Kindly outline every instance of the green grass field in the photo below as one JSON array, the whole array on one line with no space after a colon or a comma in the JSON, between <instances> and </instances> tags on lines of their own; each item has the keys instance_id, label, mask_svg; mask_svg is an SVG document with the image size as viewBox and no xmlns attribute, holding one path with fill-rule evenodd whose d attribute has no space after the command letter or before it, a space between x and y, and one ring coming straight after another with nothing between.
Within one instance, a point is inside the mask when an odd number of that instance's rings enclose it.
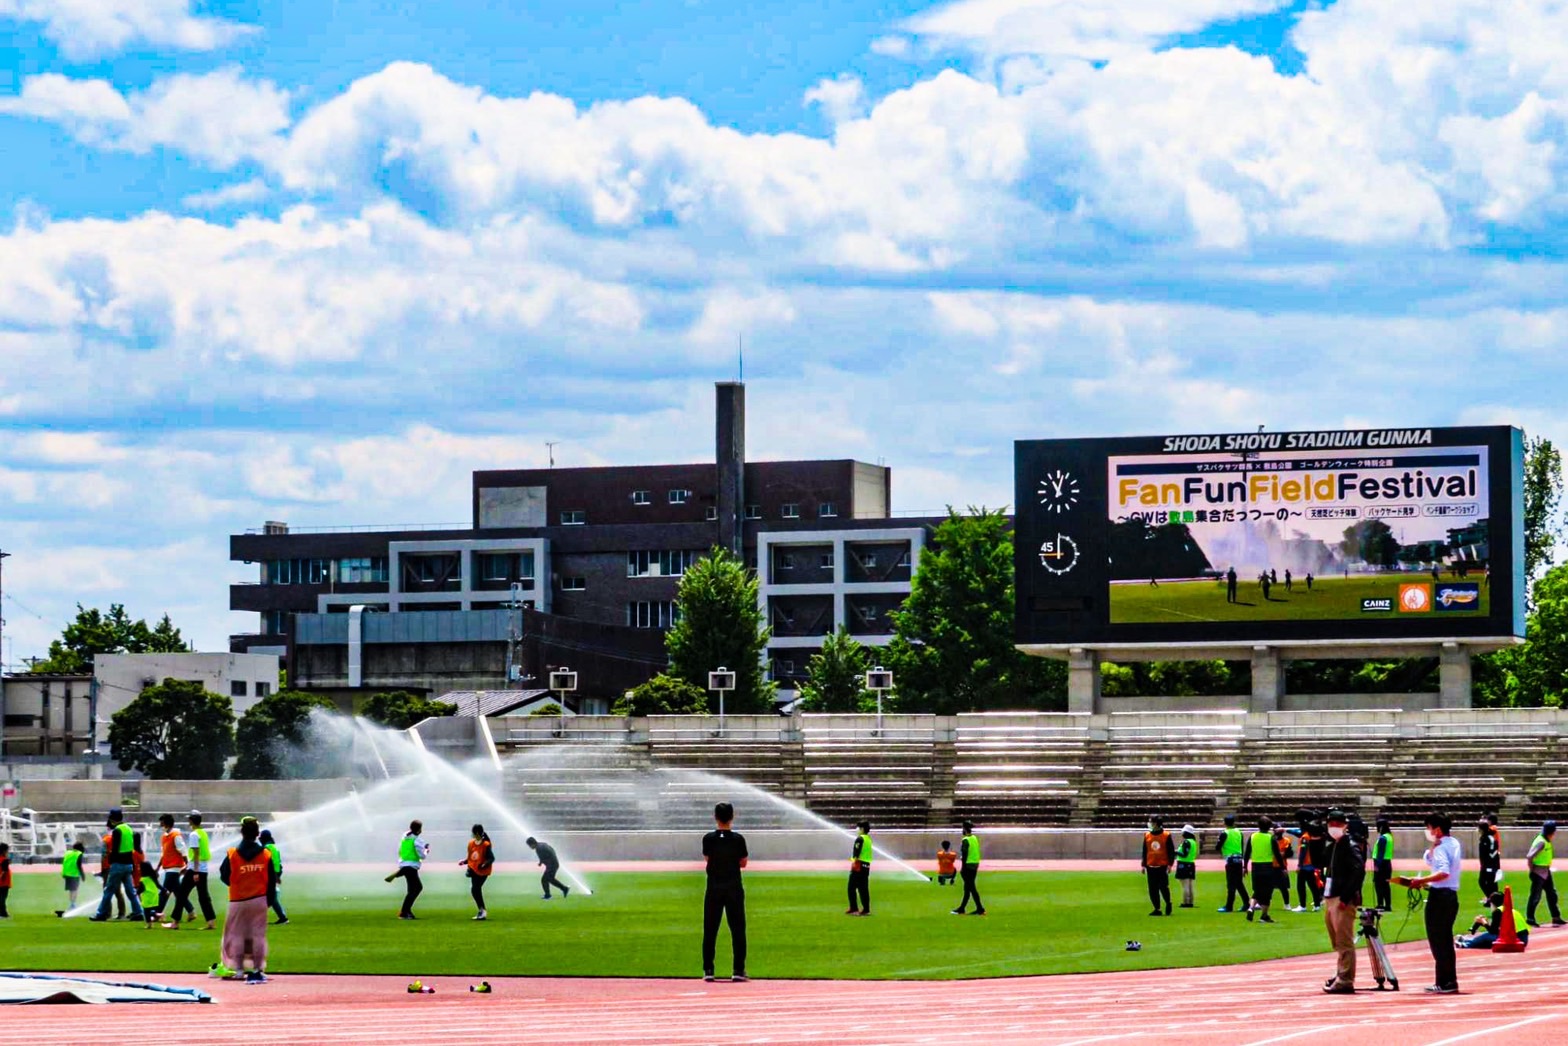
<instances>
[{"instance_id":1,"label":"green grass field","mask_svg":"<svg viewBox=\"0 0 1568 1046\"><path fill-rule=\"evenodd\" d=\"M826 873L760 873L747 878L751 974L767 978L941 979L1229 964L1326 951L1322 916L1282 913L1272 927L1214 911L1223 898L1220 874L1200 874L1196 910L1177 910L1175 918L1149 918L1142 878L1136 873L992 873L980 879L989 914L984 918L950 916L960 888L879 876L873 883L874 917L846 918L843 876ZM492 920L477 924L461 875L430 871L415 923L394 919L402 885L384 885L378 876L296 871L285 879L284 899L292 922L270 930L273 972L451 975L691 976L700 972L701 875L688 873L600 874L591 877L595 895L542 902L533 876L502 874L487 893ZM42 971L199 972L217 958L220 932L145 930L137 923L57 919L52 913L62 895L54 875L16 875L8 921L0 921L0 967ZM1384 925L1391 941L1404 921L1404 891L1396 890L1398 911ZM1406 923L1402 940L1422 937L1419 912ZM729 971L728 937L721 930L718 971ZM1129 938L1144 943L1138 954L1123 951ZM1471 883L1466 904L1478 896Z\"/></svg>"},{"instance_id":2,"label":"green grass field","mask_svg":"<svg viewBox=\"0 0 1568 1046\"><path fill-rule=\"evenodd\" d=\"M1255 621L1354 619L1375 620L1424 616L1469 618L1489 613L1489 590L1482 586L1478 608L1468 611L1429 611L1418 616L1398 612L1363 612L1363 598L1386 598L1396 601L1401 583L1431 583L1430 574L1395 575L1379 576L1332 576L1315 579L1311 592L1298 580L1287 593L1282 583L1272 586L1266 602L1256 579L1243 579L1238 586L1238 603L1227 603L1224 581L1162 581L1157 587L1144 583L1120 583L1110 586L1111 623ZM1464 581L1481 584L1480 575L1474 575Z\"/></svg>"}]
</instances>

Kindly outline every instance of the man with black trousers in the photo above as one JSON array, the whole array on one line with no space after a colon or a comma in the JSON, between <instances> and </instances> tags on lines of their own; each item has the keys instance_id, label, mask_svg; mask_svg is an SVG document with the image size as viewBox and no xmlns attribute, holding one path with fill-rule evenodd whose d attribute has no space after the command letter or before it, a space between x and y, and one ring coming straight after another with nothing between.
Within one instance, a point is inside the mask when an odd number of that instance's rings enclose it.
<instances>
[{"instance_id":1,"label":"man with black trousers","mask_svg":"<svg viewBox=\"0 0 1568 1046\"><path fill-rule=\"evenodd\" d=\"M1497 891L1497 877L1501 869L1501 856L1496 813L1488 812L1481 819L1478 825L1478 853L1480 866L1479 885L1483 896L1489 899L1493 893Z\"/></svg>"},{"instance_id":2,"label":"man with black trousers","mask_svg":"<svg viewBox=\"0 0 1568 1046\"><path fill-rule=\"evenodd\" d=\"M1386 817L1378 817L1376 824L1378 835L1373 847L1372 858L1376 908L1384 912L1392 912L1391 887L1394 841L1391 830L1391 823Z\"/></svg>"},{"instance_id":3,"label":"man with black trousers","mask_svg":"<svg viewBox=\"0 0 1568 1046\"><path fill-rule=\"evenodd\" d=\"M1329 811L1326 820L1326 830L1329 846L1324 865L1323 906L1326 927L1336 958L1336 974L1323 988L1330 994L1353 994L1356 963L1356 930L1365 872L1365 854L1357 839L1348 830L1349 818L1338 809Z\"/></svg>"},{"instance_id":4,"label":"man with black trousers","mask_svg":"<svg viewBox=\"0 0 1568 1046\"><path fill-rule=\"evenodd\" d=\"M746 965L747 946L742 871L748 864L748 852L745 838L731 829L734 813L731 803L722 802L715 805L714 815L716 829L703 837L702 851L706 864L707 885L704 900L704 930L702 954L704 982L715 982L714 965L717 936L721 919L727 920L731 933L733 957L733 982L747 982Z\"/></svg>"},{"instance_id":5,"label":"man with black trousers","mask_svg":"<svg viewBox=\"0 0 1568 1046\"><path fill-rule=\"evenodd\" d=\"M960 868L959 873L963 883L964 890L960 905L951 912L956 915L965 915L969 899L973 898L975 905L974 915L985 916L986 910L977 889L976 881L981 862L981 846L972 822L967 820L962 823L962 835L959 854Z\"/></svg>"},{"instance_id":6,"label":"man with black trousers","mask_svg":"<svg viewBox=\"0 0 1568 1046\"><path fill-rule=\"evenodd\" d=\"M1245 841L1242 831L1235 826L1235 815L1229 814L1224 817L1225 827L1218 840L1217 851L1224 858L1227 890L1226 903L1219 911L1227 914L1236 910L1234 903L1236 896L1240 894L1242 910L1250 910L1251 900L1245 885Z\"/></svg>"},{"instance_id":7,"label":"man with black trousers","mask_svg":"<svg viewBox=\"0 0 1568 1046\"><path fill-rule=\"evenodd\" d=\"M1141 868L1146 880L1147 891L1152 905L1150 916L1170 916L1172 912L1172 903L1169 885L1169 873L1174 861L1174 845L1170 833L1164 830L1161 818L1151 815L1143 841Z\"/></svg>"},{"instance_id":8,"label":"man with black trousers","mask_svg":"<svg viewBox=\"0 0 1568 1046\"><path fill-rule=\"evenodd\" d=\"M536 853L538 866L544 869L541 877L542 899L548 900L552 898L550 891L552 884L559 890L563 898L567 897L570 891L568 886L558 880L557 875L560 865L560 860L555 850L550 844L528 837L524 843Z\"/></svg>"},{"instance_id":9,"label":"man with black trousers","mask_svg":"<svg viewBox=\"0 0 1568 1046\"><path fill-rule=\"evenodd\" d=\"M1446 815L1435 812L1426 817L1426 835L1429 846L1423 857L1429 873L1416 877L1400 877L1393 880L1403 886L1428 889L1428 898L1425 907L1425 925L1429 947L1435 962L1435 983L1424 990L1430 994L1454 994L1458 992L1454 930L1459 908L1458 893L1462 855L1460 843L1450 835L1451 822Z\"/></svg>"},{"instance_id":10,"label":"man with black trousers","mask_svg":"<svg viewBox=\"0 0 1568 1046\"><path fill-rule=\"evenodd\" d=\"M857 824L857 834L852 844L851 867L848 883L848 905L845 915L858 916L867 916L871 915L869 880L873 851L870 834L870 821L862 821Z\"/></svg>"}]
</instances>

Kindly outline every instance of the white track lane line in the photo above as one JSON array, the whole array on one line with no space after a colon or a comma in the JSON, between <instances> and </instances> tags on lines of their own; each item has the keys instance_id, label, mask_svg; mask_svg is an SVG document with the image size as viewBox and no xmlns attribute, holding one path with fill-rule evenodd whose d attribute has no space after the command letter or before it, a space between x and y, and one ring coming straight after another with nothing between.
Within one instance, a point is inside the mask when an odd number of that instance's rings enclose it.
<instances>
[{"instance_id":1,"label":"white track lane line","mask_svg":"<svg viewBox=\"0 0 1568 1046\"><path fill-rule=\"evenodd\" d=\"M1268 1044L1280 1042L1320 1033L1326 1033L1327 1029L1320 1027L1312 1028L1263 1039L1249 1041L1243 1046L1264 1046Z\"/></svg>"},{"instance_id":2,"label":"white track lane line","mask_svg":"<svg viewBox=\"0 0 1568 1046\"><path fill-rule=\"evenodd\" d=\"M1542 1021L1562 1017L1563 1013L1550 1013L1539 1015L1499 1026L1492 1026L1425 1044L1425 1046L1442 1046L1483 1036L1496 1036L1502 1033Z\"/></svg>"}]
</instances>

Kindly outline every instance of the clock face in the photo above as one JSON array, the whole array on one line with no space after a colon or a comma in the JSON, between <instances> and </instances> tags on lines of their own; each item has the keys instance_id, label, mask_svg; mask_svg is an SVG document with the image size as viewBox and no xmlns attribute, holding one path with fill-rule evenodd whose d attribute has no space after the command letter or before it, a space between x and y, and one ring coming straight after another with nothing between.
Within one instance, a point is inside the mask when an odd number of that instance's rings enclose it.
<instances>
[{"instance_id":1,"label":"clock face","mask_svg":"<svg viewBox=\"0 0 1568 1046\"><path fill-rule=\"evenodd\" d=\"M1040 545L1039 556L1041 564L1049 572L1060 575L1067 573L1076 566L1079 556L1078 548L1074 539L1062 534L1058 534L1052 539L1048 539Z\"/></svg>"},{"instance_id":2,"label":"clock face","mask_svg":"<svg viewBox=\"0 0 1568 1046\"><path fill-rule=\"evenodd\" d=\"M1080 493L1079 481L1068 472L1058 469L1048 474L1040 484L1037 492L1040 499L1040 504L1050 511L1063 514L1078 504Z\"/></svg>"}]
</instances>

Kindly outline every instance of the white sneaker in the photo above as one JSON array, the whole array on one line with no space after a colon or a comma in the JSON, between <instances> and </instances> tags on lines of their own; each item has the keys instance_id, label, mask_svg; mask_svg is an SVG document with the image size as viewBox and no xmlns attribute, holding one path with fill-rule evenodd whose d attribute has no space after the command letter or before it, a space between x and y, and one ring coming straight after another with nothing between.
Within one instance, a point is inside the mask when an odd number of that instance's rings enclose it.
<instances>
[{"instance_id":1,"label":"white sneaker","mask_svg":"<svg viewBox=\"0 0 1568 1046\"><path fill-rule=\"evenodd\" d=\"M473 921L485 921L487 918L487 914L485 910L481 910L473 917Z\"/></svg>"}]
</instances>

